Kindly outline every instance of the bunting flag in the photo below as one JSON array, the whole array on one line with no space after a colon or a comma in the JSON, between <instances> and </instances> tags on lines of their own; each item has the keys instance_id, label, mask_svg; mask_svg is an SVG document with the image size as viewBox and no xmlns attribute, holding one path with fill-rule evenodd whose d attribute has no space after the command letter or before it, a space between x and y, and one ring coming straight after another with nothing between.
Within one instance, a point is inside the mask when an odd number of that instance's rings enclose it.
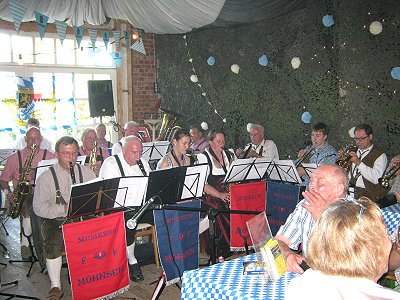
<instances>
[{"instance_id":1,"label":"bunting flag","mask_svg":"<svg viewBox=\"0 0 400 300\"><path fill-rule=\"evenodd\" d=\"M92 50L94 51L97 38L97 30L95 29L90 29L92 28L88 29L89 33L90 41L91 39Z\"/></svg>"},{"instance_id":2,"label":"bunting flag","mask_svg":"<svg viewBox=\"0 0 400 300\"><path fill-rule=\"evenodd\" d=\"M140 36L139 40L138 40L133 44L132 44L130 48L142 54L146 55L146 53L143 42L142 38Z\"/></svg>"},{"instance_id":3,"label":"bunting flag","mask_svg":"<svg viewBox=\"0 0 400 300\"><path fill-rule=\"evenodd\" d=\"M73 26L73 28L76 39L78 46L78 48L80 48L80 44L82 40L83 36L83 27L81 26L77 27L79 26Z\"/></svg>"},{"instance_id":4,"label":"bunting flag","mask_svg":"<svg viewBox=\"0 0 400 300\"><path fill-rule=\"evenodd\" d=\"M14 0L9 0L9 5L14 22L15 23L16 31L19 32L21 23L26 11L26 7L25 7Z\"/></svg>"},{"instance_id":5,"label":"bunting flag","mask_svg":"<svg viewBox=\"0 0 400 300\"><path fill-rule=\"evenodd\" d=\"M62 45L65 38L66 37L67 25L66 23L61 21L55 20L57 30L58 34L61 44Z\"/></svg>"},{"instance_id":6,"label":"bunting flag","mask_svg":"<svg viewBox=\"0 0 400 300\"><path fill-rule=\"evenodd\" d=\"M122 52L112 52L111 55L114 62L118 69L119 67L120 69L120 66L122 62L122 60L124 56L124 52L120 51Z\"/></svg>"},{"instance_id":7,"label":"bunting flag","mask_svg":"<svg viewBox=\"0 0 400 300\"><path fill-rule=\"evenodd\" d=\"M35 11L35 16L39 33L40 35L41 40L43 39L46 29L49 18L48 16L44 15L41 13Z\"/></svg>"},{"instance_id":8,"label":"bunting flag","mask_svg":"<svg viewBox=\"0 0 400 300\"><path fill-rule=\"evenodd\" d=\"M119 31L113 31L113 36L115 41L116 47L117 50L120 46L120 44L121 32Z\"/></svg>"},{"instance_id":9,"label":"bunting flag","mask_svg":"<svg viewBox=\"0 0 400 300\"><path fill-rule=\"evenodd\" d=\"M243 184L235 184L231 185L230 190L231 210L239 210L259 212L265 211L266 199L266 185L265 181L256 182ZM245 222L252 218L257 214L231 214L230 218L231 222L230 227L231 239L230 243L231 251L244 251L246 242L248 246L253 245Z\"/></svg>"},{"instance_id":10,"label":"bunting flag","mask_svg":"<svg viewBox=\"0 0 400 300\"><path fill-rule=\"evenodd\" d=\"M129 288L129 276L126 246L125 226L123 212L119 212L98 218L63 225L63 233L71 283L73 299L109 299L125 291Z\"/></svg>"},{"instance_id":11,"label":"bunting flag","mask_svg":"<svg viewBox=\"0 0 400 300\"><path fill-rule=\"evenodd\" d=\"M126 46L127 48L130 43L130 32L125 30L124 32L123 30L124 36L124 37L126 44Z\"/></svg>"},{"instance_id":12,"label":"bunting flag","mask_svg":"<svg viewBox=\"0 0 400 300\"><path fill-rule=\"evenodd\" d=\"M106 49L107 49L109 41L110 36L110 32L106 31L103 31L102 34L103 39Z\"/></svg>"}]
</instances>

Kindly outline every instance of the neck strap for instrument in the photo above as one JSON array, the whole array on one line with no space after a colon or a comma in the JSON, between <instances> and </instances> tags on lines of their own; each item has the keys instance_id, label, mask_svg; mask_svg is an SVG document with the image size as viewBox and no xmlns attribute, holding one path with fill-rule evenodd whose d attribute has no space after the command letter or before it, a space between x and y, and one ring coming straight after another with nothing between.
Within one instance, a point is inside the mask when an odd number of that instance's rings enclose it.
<instances>
[{"instance_id":1,"label":"neck strap for instrument","mask_svg":"<svg viewBox=\"0 0 400 300\"><path fill-rule=\"evenodd\" d=\"M115 158L119 168L121 175L121 177L125 177L125 175L121 162L120 157L119 159L118 155L114 155Z\"/></svg>"}]
</instances>

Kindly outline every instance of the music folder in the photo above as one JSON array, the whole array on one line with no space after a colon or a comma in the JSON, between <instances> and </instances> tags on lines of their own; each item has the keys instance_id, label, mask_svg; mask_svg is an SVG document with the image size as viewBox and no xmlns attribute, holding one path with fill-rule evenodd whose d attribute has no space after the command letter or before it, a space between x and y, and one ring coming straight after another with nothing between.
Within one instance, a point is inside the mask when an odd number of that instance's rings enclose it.
<instances>
[{"instance_id":1,"label":"music folder","mask_svg":"<svg viewBox=\"0 0 400 300\"><path fill-rule=\"evenodd\" d=\"M239 159L232 162L226 175L223 182L226 183L232 183L249 181L254 180L260 180L265 179L269 166L273 163L273 159L263 158L247 158L245 159Z\"/></svg>"},{"instance_id":2,"label":"music folder","mask_svg":"<svg viewBox=\"0 0 400 300\"><path fill-rule=\"evenodd\" d=\"M276 160L270 164L268 168L267 175L268 179L276 181L289 183L298 184L302 182L301 178L298 173L293 161L291 160Z\"/></svg>"},{"instance_id":3,"label":"music folder","mask_svg":"<svg viewBox=\"0 0 400 300\"><path fill-rule=\"evenodd\" d=\"M179 167L152 171L149 174L149 180L145 199L147 201L152 197L157 196L155 203L158 204L173 204L180 201L203 196L202 195L207 175L208 164L199 164L199 165Z\"/></svg>"}]
</instances>

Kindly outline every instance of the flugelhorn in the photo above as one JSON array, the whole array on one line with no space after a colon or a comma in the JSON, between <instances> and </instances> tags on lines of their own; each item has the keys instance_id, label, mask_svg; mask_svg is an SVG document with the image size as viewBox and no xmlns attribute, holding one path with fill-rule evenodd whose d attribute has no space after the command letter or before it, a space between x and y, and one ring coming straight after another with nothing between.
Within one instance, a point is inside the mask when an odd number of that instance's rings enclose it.
<instances>
[{"instance_id":1,"label":"flugelhorn","mask_svg":"<svg viewBox=\"0 0 400 300\"><path fill-rule=\"evenodd\" d=\"M312 145L296 163L295 166L297 169L300 165L311 157L315 149L314 145L313 147Z\"/></svg>"},{"instance_id":2,"label":"flugelhorn","mask_svg":"<svg viewBox=\"0 0 400 300\"><path fill-rule=\"evenodd\" d=\"M378 179L378 181L383 188L389 188L390 184L390 182L396 175L400 168L400 163L396 163L398 164L394 164L382 177Z\"/></svg>"},{"instance_id":3,"label":"flugelhorn","mask_svg":"<svg viewBox=\"0 0 400 300\"><path fill-rule=\"evenodd\" d=\"M344 150L339 152L339 157L336 161L337 166L338 165L346 171L344 172L349 172L351 165L350 158L351 160L350 152L357 152L358 147L354 145L350 145Z\"/></svg>"}]
</instances>

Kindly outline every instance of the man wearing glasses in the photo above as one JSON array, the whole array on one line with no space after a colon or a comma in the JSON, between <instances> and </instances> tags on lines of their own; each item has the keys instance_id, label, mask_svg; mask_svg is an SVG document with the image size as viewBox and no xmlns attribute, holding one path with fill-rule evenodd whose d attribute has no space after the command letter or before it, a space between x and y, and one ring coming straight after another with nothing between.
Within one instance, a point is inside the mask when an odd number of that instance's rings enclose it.
<instances>
[{"instance_id":1,"label":"man wearing glasses","mask_svg":"<svg viewBox=\"0 0 400 300\"><path fill-rule=\"evenodd\" d=\"M63 235L60 225L64 222L67 215L70 196L71 185L74 179L78 183L84 182L97 178L89 167L76 164L78 153L78 142L73 138L68 136L64 136L57 141L55 147L57 163L51 167L38 177L33 200L33 208L36 215L42 218L40 223L43 236L43 250L46 261L46 266L51 284L51 289L47 299L60 299L63 294L60 277L62 262L62 257L61 253L64 247Z\"/></svg>"},{"instance_id":2,"label":"man wearing glasses","mask_svg":"<svg viewBox=\"0 0 400 300\"><path fill-rule=\"evenodd\" d=\"M11 154L6 163L5 167L0 176L1 186L11 205L15 201L13 193L9 184L12 182L13 190L17 187L20 177L29 156L33 155L31 166L25 166L30 168L25 170L25 176L22 180L28 183L33 188L35 170L38 164L42 160L55 158L54 153L49 151L50 150L40 148L40 145L43 139L39 128L31 126L33 127L29 127L24 138L26 145L22 150L18 150L12 154ZM21 224L21 256L23 260L28 260L32 254L29 248L29 243L27 238L32 234L32 229L31 225L30 212L32 205L33 194L29 194L21 204L21 210L20 214ZM35 153L32 153L33 145L36 145Z\"/></svg>"},{"instance_id":3,"label":"man wearing glasses","mask_svg":"<svg viewBox=\"0 0 400 300\"><path fill-rule=\"evenodd\" d=\"M349 176L350 180L350 186L354 187L355 197L357 199L364 195L375 202L382 198L386 193L385 189L381 187L378 181L384 174L387 163L387 156L372 143L373 137L373 131L371 126L367 124L360 124L355 127L354 134L354 139L358 148L357 152L349 152L350 160L352 163Z\"/></svg>"},{"instance_id":4,"label":"man wearing glasses","mask_svg":"<svg viewBox=\"0 0 400 300\"><path fill-rule=\"evenodd\" d=\"M137 137L132 135L124 138L121 152L106 159L103 164L100 170L99 177L105 179L130 176L145 176L149 174L150 168L148 162L141 158L143 149L141 140ZM144 278L134 253L135 249L135 231L126 228L127 251L128 257L130 279L133 281L139 281L144 280ZM127 220L134 216L134 212L125 212L125 220Z\"/></svg>"}]
</instances>

